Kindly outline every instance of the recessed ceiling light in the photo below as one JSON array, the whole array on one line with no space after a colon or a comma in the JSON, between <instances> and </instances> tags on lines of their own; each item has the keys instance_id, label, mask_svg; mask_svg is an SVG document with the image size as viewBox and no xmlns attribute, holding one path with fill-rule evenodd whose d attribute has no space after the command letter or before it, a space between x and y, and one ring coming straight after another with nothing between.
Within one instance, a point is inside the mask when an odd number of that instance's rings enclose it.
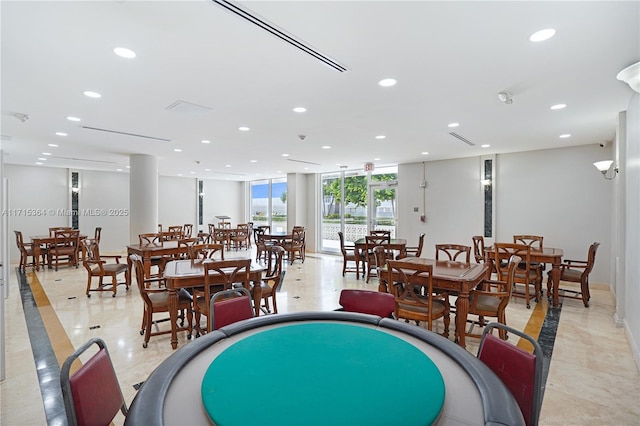
<instances>
[{"instance_id":1,"label":"recessed ceiling light","mask_svg":"<svg viewBox=\"0 0 640 426\"><path fill-rule=\"evenodd\" d=\"M564 109L566 106L566 104L557 104L550 107L551 110L555 110Z\"/></svg>"},{"instance_id":2,"label":"recessed ceiling light","mask_svg":"<svg viewBox=\"0 0 640 426\"><path fill-rule=\"evenodd\" d=\"M53 144L51 143L47 145L50 147L58 147L58 145L57 144Z\"/></svg>"},{"instance_id":3,"label":"recessed ceiling light","mask_svg":"<svg viewBox=\"0 0 640 426\"><path fill-rule=\"evenodd\" d=\"M382 140L386 138L386 136L384 135L378 135L374 137L376 138L374 139Z\"/></svg>"},{"instance_id":4,"label":"recessed ceiling light","mask_svg":"<svg viewBox=\"0 0 640 426\"><path fill-rule=\"evenodd\" d=\"M178 173L177 176L182 176L182 173Z\"/></svg>"},{"instance_id":5,"label":"recessed ceiling light","mask_svg":"<svg viewBox=\"0 0 640 426\"><path fill-rule=\"evenodd\" d=\"M128 165L125 167L128 169L130 169L130 166Z\"/></svg>"},{"instance_id":6,"label":"recessed ceiling light","mask_svg":"<svg viewBox=\"0 0 640 426\"><path fill-rule=\"evenodd\" d=\"M53 155L52 154L47 152L42 152L42 155L49 156Z\"/></svg>"},{"instance_id":7,"label":"recessed ceiling light","mask_svg":"<svg viewBox=\"0 0 640 426\"><path fill-rule=\"evenodd\" d=\"M191 171L190 174L195 174L195 171Z\"/></svg>"},{"instance_id":8,"label":"recessed ceiling light","mask_svg":"<svg viewBox=\"0 0 640 426\"><path fill-rule=\"evenodd\" d=\"M68 134L64 132L56 132L55 134L59 136L68 136Z\"/></svg>"},{"instance_id":9,"label":"recessed ceiling light","mask_svg":"<svg viewBox=\"0 0 640 426\"><path fill-rule=\"evenodd\" d=\"M226 164L225 166L226 168L230 168L232 166L230 164Z\"/></svg>"},{"instance_id":10,"label":"recessed ceiling light","mask_svg":"<svg viewBox=\"0 0 640 426\"><path fill-rule=\"evenodd\" d=\"M459 123L455 122L451 122L453 123L449 123L448 126L448 127L452 128L460 126L459 125Z\"/></svg>"},{"instance_id":11,"label":"recessed ceiling light","mask_svg":"<svg viewBox=\"0 0 640 426\"><path fill-rule=\"evenodd\" d=\"M83 91L84 95L91 98L101 98L101 94L93 91Z\"/></svg>"},{"instance_id":12,"label":"recessed ceiling light","mask_svg":"<svg viewBox=\"0 0 640 426\"><path fill-rule=\"evenodd\" d=\"M380 158L374 158L374 161L380 161Z\"/></svg>"},{"instance_id":13,"label":"recessed ceiling light","mask_svg":"<svg viewBox=\"0 0 640 426\"><path fill-rule=\"evenodd\" d=\"M395 85L396 83L397 85L397 80L396 80L392 78L387 78L379 81L378 84L379 85L383 87L390 87Z\"/></svg>"},{"instance_id":14,"label":"recessed ceiling light","mask_svg":"<svg viewBox=\"0 0 640 426\"><path fill-rule=\"evenodd\" d=\"M567 138L571 137L571 134L563 134L558 137L560 138Z\"/></svg>"},{"instance_id":15,"label":"recessed ceiling light","mask_svg":"<svg viewBox=\"0 0 640 426\"><path fill-rule=\"evenodd\" d=\"M293 111L297 113L301 113L306 112L306 108L302 107L297 107L293 108Z\"/></svg>"},{"instance_id":16,"label":"recessed ceiling light","mask_svg":"<svg viewBox=\"0 0 640 426\"><path fill-rule=\"evenodd\" d=\"M536 32L529 37L529 40L533 42L538 42L543 41L549 39L555 35L556 31L553 29L545 29Z\"/></svg>"},{"instance_id":17,"label":"recessed ceiling light","mask_svg":"<svg viewBox=\"0 0 640 426\"><path fill-rule=\"evenodd\" d=\"M175 148L174 151L177 152L182 152L182 149L179 148Z\"/></svg>"},{"instance_id":18,"label":"recessed ceiling light","mask_svg":"<svg viewBox=\"0 0 640 426\"><path fill-rule=\"evenodd\" d=\"M429 152L425 152L427 151L420 153L423 155L429 155Z\"/></svg>"},{"instance_id":19,"label":"recessed ceiling light","mask_svg":"<svg viewBox=\"0 0 640 426\"><path fill-rule=\"evenodd\" d=\"M302 169L306 170L309 170L309 167L305 167Z\"/></svg>"},{"instance_id":20,"label":"recessed ceiling light","mask_svg":"<svg viewBox=\"0 0 640 426\"><path fill-rule=\"evenodd\" d=\"M289 157L289 154L285 153L280 156L284 157Z\"/></svg>"},{"instance_id":21,"label":"recessed ceiling light","mask_svg":"<svg viewBox=\"0 0 640 426\"><path fill-rule=\"evenodd\" d=\"M201 143L205 144L209 144L210 142L210 140L201 140Z\"/></svg>"},{"instance_id":22,"label":"recessed ceiling light","mask_svg":"<svg viewBox=\"0 0 640 426\"><path fill-rule=\"evenodd\" d=\"M243 131L248 131L251 129L248 127L244 126L240 126L238 129L238 130Z\"/></svg>"},{"instance_id":23,"label":"recessed ceiling light","mask_svg":"<svg viewBox=\"0 0 640 426\"><path fill-rule=\"evenodd\" d=\"M490 147L490 144L485 144L481 145L481 148L486 148Z\"/></svg>"},{"instance_id":24,"label":"recessed ceiling light","mask_svg":"<svg viewBox=\"0 0 640 426\"><path fill-rule=\"evenodd\" d=\"M136 57L136 53L129 49L121 47L116 47L118 48L114 48L114 53L121 57L129 59L134 58Z\"/></svg>"},{"instance_id":25,"label":"recessed ceiling light","mask_svg":"<svg viewBox=\"0 0 640 426\"><path fill-rule=\"evenodd\" d=\"M119 168L115 170L119 172L123 171L123 169Z\"/></svg>"},{"instance_id":26,"label":"recessed ceiling light","mask_svg":"<svg viewBox=\"0 0 640 426\"><path fill-rule=\"evenodd\" d=\"M250 160L251 163L257 163L257 160Z\"/></svg>"},{"instance_id":27,"label":"recessed ceiling light","mask_svg":"<svg viewBox=\"0 0 640 426\"><path fill-rule=\"evenodd\" d=\"M208 168L206 168L205 171L207 171L207 172L211 170Z\"/></svg>"},{"instance_id":28,"label":"recessed ceiling light","mask_svg":"<svg viewBox=\"0 0 640 426\"><path fill-rule=\"evenodd\" d=\"M43 163L41 162L35 162L36 165L43 165Z\"/></svg>"},{"instance_id":29,"label":"recessed ceiling light","mask_svg":"<svg viewBox=\"0 0 640 426\"><path fill-rule=\"evenodd\" d=\"M76 117L70 116L66 116L67 120L77 122L81 121L81 119Z\"/></svg>"},{"instance_id":30,"label":"recessed ceiling light","mask_svg":"<svg viewBox=\"0 0 640 426\"><path fill-rule=\"evenodd\" d=\"M37 159L41 161L46 161L47 159L48 158L41 157Z\"/></svg>"},{"instance_id":31,"label":"recessed ceiling light","mask_svg":"<svg viewBox=\"0 0 640 426\"><path fill-rule=\"evenodd\" d=\"M331 149L331 146L330 146L324 145L326 146L322 146L322 149Z\"/></svg>"}]
</instances>

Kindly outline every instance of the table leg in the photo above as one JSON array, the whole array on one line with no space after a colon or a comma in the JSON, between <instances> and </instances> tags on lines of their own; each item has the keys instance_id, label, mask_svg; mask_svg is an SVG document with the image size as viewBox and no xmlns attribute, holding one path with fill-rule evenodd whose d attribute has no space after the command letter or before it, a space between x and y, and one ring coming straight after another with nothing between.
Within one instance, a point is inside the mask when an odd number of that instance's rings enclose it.
<instances>
[{"instance_id":1,"label":"table leg","mask_svg":"<svg viewBox=\"0 0 640 426\"><path fill-rule=\"evenodd\" d=\"M41 253L40 244L37 240L33 242L33 250L34 256L35 270L37 271L39 270Z\"/></svg>"},{"instance_id":2,"label":"table leg","mask_svg":"<svg viewBox=\"0 0 640 426\"><path fill-rule=\"evenodd\" d=\"M458 297L456 303L456 316L455 335L458 345L464 348L466 347L465 334L467 318L469 307L469 292L459 292Z\"/></svg>"},{"instance_id":3,"label":"table leg","mask_svg":"<svg viewBox=\"0 0 640 426\"><path fill-rule=\"evenodd\" d=\"M252 296L253 300L254 312L254 316L257 317L260 315L260 310L262 298L262 293L261 280L257 280L259 281L253 281L253 294Z\"/></svg>"},{"instance_id":4,"label":"table leg","mask_svg":"<svg viewBox=\"0 0 640 426\"><path fill-rule=\"evenodd\" d=\"M125 276L126 283L126 287L129 288L131 285L131 277L133 273L133 265L128 252L127 258L128 272Z\"/></svg>"},{"instance_id":5,"label":"table leg","mask_svg":"<svg viewBox=\"0 0 640 426\"><path fill-rule=\"evenodd\" d=\"M552 285L553 303L553 307L559 307L559 283L561 274L560 271L560 263L555 261L552 265L551 277Z\"/></svg>"},{"instance_id":6,"label":"table leg","mask_svg":"<svg viewBox=\"0 0 640 426\"><path fill-rule=\"evenodd\" d=\"M178 343L177 334L178 300L178 296L177 292L172 289L168 295L168 306L170 318L171 328L171 343L172 349L176 349Z\"/></svg>"}]
</instances>

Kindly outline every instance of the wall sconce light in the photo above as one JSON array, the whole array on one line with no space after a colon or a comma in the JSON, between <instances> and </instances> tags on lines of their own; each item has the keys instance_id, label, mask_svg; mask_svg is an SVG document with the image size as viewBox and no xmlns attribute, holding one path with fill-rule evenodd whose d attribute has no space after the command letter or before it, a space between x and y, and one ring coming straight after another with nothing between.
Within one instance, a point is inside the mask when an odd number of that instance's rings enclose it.
<instances>
[{"instance_id":1,"label":"wall sconce light","mask_svg":"<svg viewBox=\"0 0 640 426\"><path fill-rule=\"evenodd\" d=\"M483 179L482 178L481 183L484 187L492 185L491 184L491 180L489 179Z\"/></svg>"},{"instance_id":2,"label":"wall sconce light","mask_svg":"<svg viewBox=\"0 0 640 426\"><path fill-rule=\"evenodd\" d=\"M592 164L598 169L598 171L602 173L603 177L608 180L613 180L618 172L618 167L612 167L612 166L614 162L611 160L602 160L604 161L599 161ZM609 170L613 170L614 174L610 177L607 175L609 171Z\"/></svg>"},{"instance_id":3,"label":"wall sconce light","mask_svg":"<svg viewBox=\"0 0 640 426\"><path fill-rule=\"evenodd\" d=\"M640 61L629 66L618 73L617 79L626 83L636 92L640 93Z\"/></svg>"},{"instance_id":4,"label":"wall sconce light","mask_svg":"<svg viewBox=\"0 0 640 426\"><path fill-rule=\"evenodd\" d=\"M73 187L72 190L73 193L79 193L79 188L75 187Z\"/></svg>"}]
</instances>

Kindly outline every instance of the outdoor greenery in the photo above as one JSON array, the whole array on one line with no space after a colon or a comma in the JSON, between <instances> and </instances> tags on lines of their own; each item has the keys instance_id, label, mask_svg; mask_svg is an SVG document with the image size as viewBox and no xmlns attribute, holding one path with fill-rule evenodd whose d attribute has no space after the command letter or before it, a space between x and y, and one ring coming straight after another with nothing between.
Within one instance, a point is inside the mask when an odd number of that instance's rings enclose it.
<instances>
[{"instance_id":1,"label":"outdoor greenery","mask_svg":"<svg viewBox=\"0 0 640 426\"><path fill-rule=\"evenodd\" d=\"M323 193L325 202L323 204L323 219L328 220L335 219L339 221L341 211L344 207L341 203L342 198L341 185L341 180L338 178L323 181ZM352 206L356 208L366 207L368 202L368 189L367 176L353 176L344 178L344 205ZM395 190L391 189L379 189L375 191L375 207L380 206L382 202L391 201L392 210L395 218ZM397 174L380 174L372 176L372 181L379 182L392 181L397 179ZM366 220L366 216L358 216L352 217L348 214L344 215L348 223L364 223Z\"/></svg>"}]
</instances>

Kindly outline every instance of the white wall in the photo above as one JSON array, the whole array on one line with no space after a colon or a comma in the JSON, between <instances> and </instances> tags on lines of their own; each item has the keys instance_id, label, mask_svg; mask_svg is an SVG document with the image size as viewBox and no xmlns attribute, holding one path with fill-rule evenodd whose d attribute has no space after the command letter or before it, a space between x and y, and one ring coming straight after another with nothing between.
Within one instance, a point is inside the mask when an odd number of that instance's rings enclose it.
<instances>
[{"instance_id":1,"label":"white wall","mask_svg":"<svg viewBox=\"0 0 640 426\"><path fill-rule=\"evenodd\" d=\"M196 178L158 176L158 222L166 229L170 226L189 224L195 224L197 208L197 191L198 187ZM194 233L197 228L194 225Z\"/></svg>"},{"instance_id":2,"label":"white wall","mask_svg":"<svg viewBox=\"0 0 640 426\"><path fill-rule=\"evenodd\" d=\"M535 234L544 236L544 246L562 248L567 259L586 259L588 247L594 240L601 243L591 280L595 283L610 283L610 207L612 200L612 184L598 173L591 163L611 156L610 147L605 149L594 145L500 155L496 156L496 175L494 181L496 221L494 230L497 241L512 241L513 234ZM426 223L421 223L414 207L421 208L423 163L399 165L398 203L399 207L398 237L409 239L409 244L414 244L420 232L426 233L423 257L432 257L435 243L456 243L472 245L471 236L482 234L483 218L483 192L480 182L480 157L426 162Z\"/></svg>"},{"instance_id":3,"label":"white wall","mask_svg":"<svg viewBox=\"0 0 640 426\"><path fill-rule=\"evenodd\" d=\"M220 221L215 216L225 215L230 217L231 224L244 223L248 221L245 211L245 186L244 182L227 181L219 180L203 180L204 203L203 206L203 225L198 228L208 233L208 224L212 223L216 225Z\"/></svg>"},{"instance_id":4,"label":"white wall","mask_svg":"<svg viewBox=\"0 0 640 426\"><path fill-rule=\"evenodd\" d=\"M419 233L426 233L422 257L435 257L435 243L447 243L472 245L471 236L482 234L483 192L480 182L480 158L469 158L400 165L398 169L398 237L408 239L408 245L417 246ZM427 184L426 189L420 187L424 175ZM422 214L426 214L426 221L421 223L420 218ZM426 209L423 213L423 194L425 198ZM413 211L417 206L418 212Z\"/></svg>"},{"instance_id":5,"label":"white wall","mask_svg":"<svg viewBox=\"0 0 640 426\"><path fill-rule=\"evenodd\" d=\"M623 266L624 298L619 302L624 304L624 322L627 334L638 366L640 366L640 311L638 307L640 303L640 172L640 94L635 93L632 98L626 113L626 138L625 143L626 157L618 179L623 179L625 184L625 196L621 202L626 211L625 221L626 225L625 233L626 237L624 250L626 262Z\"/></svg>"},{"instance_id":6,"label":"white wall","mask_svg":"<svg viewBox=\"0 0 640 426\"><path fill-rule=\"evenodd\" d=\"M116 252L124 250L123 241L129 241L129 175L126 173L80 170L79 217L79 229L89 237L94 235L96 227L102 227L100 249L101 253ZM89 210L93 214L88 214Z\"/></svg>"}]
</instances>

